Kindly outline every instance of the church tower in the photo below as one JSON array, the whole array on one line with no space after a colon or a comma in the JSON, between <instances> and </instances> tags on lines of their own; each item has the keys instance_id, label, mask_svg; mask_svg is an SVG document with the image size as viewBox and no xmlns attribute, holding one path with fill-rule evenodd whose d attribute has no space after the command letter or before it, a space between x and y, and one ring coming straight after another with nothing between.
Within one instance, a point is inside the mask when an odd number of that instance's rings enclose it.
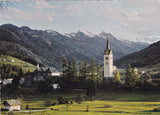
<instances>
[{"instance_id":1,"label":"church tower","mask_svg":"<svg viewBox=\"0 0 160 115\"><path fill-rule=\"evenodd\" d=\"M112 78L113 76L113 54L111 49L110 49L108 37L107 38L107 43L106 48L104 52L104 78Z\"/></svg>"}]
</instances>

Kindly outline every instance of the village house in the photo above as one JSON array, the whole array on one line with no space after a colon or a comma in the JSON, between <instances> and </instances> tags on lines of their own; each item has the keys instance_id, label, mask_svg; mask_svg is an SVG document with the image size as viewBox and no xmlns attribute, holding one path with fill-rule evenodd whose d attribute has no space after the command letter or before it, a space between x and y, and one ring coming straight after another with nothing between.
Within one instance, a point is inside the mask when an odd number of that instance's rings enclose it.
<instances>
[{"instance_id":1,"label":"village house","mask_svg":"<svg viewBox=\"0 0 160 115\"><path fill-rule=\"evenodd\" d=\"M25 74L25 78L24 83L25 81L25 86L29 86L33 83L31 82L37 82L43 80L47 78L53 78L57 79L57 78L61 77L61 73L57 71L54 67L39 67L39 65L37 65L37 67L35 71L33 72L28 72Z\"/></svg>"},{"instance_id":2,"label":"village house","mask_svg":"<svg viewBox=\"0 0 160 115\"><path fill-rule=\"evenodd\" d=\"M21 110L21 104L22 104L19 100L13 99L9 100L4 101L3 105L4 103L4 109L7 109L9 111L16 111L14 110L18 111Z\"/></svg>"}]
</instances>

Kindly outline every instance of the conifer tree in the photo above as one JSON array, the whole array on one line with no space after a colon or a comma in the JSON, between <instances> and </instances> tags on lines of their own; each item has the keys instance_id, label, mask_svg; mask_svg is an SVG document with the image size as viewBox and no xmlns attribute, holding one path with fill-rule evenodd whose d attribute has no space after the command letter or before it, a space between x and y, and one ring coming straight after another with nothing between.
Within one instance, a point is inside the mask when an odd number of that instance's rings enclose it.
<instances>
[{"instance_id":1,"label":"conifer tree","mask_svg":"<svg viewBox=\"0 0 160 115\"><path fill-rule=\"evenodd\" d=\"M74 56L72 64L72 68L73 76L76 76L77 74L77 67L76 62L76 58Z\"/></svg>"},{"instance_id":2,"label":"conifer tree","mask_svg":"<svg viewBox=\"0 0 160 115\"><path fill-rule=\"evenodd\" d=\"M132 71L130 80L129 84L130 88L135 89L139 88L137 86L137 85L140 80L139 77L140 79L140 77L137 72L133 71Z\"/></svg>"},{"instance_id":3,"label":"conifer tree","mask_svg":"<svg viewBox=\"0 0 160 115\"><path fill-rule=\"evenodd\" d=\"M128 64L126 71L126 77L127 77L131 76L132 70L132 68L130 64Z\"/></svg>"},{"instance_id":4,"label":"conifer tree","mask_svg":"<svg viewBox=\"0 0 160 115\"><path fill-rule=\"evenodd\" d=\"M126 86L128 86L131 79L131 75L132 71L131 65L129 64L126 69L126 78L125 82Z\"/></svg>"},{"instance_id":5,"label":"conifer tree","mask_svg":"<svg viewBox=\"0 0 160 115\"><path fill-rule=\"evenodd\" d=\"M83 68L82 72L83 70L82 74L83 76L87 76L89 72L87 65L87 62L84 62L83 64Z\"/></svg>"},{"instance_id":6,"label":"conifer tree","mask_svg":"<svg viewBox=\"0 0 160 115\"><path fill-rule=\"evenodd\" d=\"M72 73L72 62L70 60L68 63L67 74L68 76L68 74L71 75Z\"/></svg>"},{"instance_id":7,"label":"conifer tree","mask_svg":"<svg viewBox=\"0 0 160 115\"><path fill-rule=\"evenodd\" d=\"M93 58L90 65L90 70L89 70L91 75L95 75L96 73L96 67L95 60Z\"/></svg>"},{"instance_id":8,"label":"conifer tree","mask_svg":"<svg viewBox=\"0 0 160 115\"><path fill-rule=\"evenodd\" d=\"M79 63L79 75L82 76L83 74L83 63L82 58Z\"/></svg>"},{"instance_id":9,"label":"conifer tree","mask_svg":"<svg viewBox=\"0 0 160 115\"><path fill-rule=\"evenodd\" d=\"M140 80L139 78L141 77L139 76L137 71L135 71L132 69L130 64L129 64L126 71L126 83L125 81L126 86L127 86L132 89L134 89L134 90L138 88L137 85Z\"/></svg>"},{"instance_id":10,"label":"conifer tree","mask_svg":"<svg viewBox=\"0 0 160 115\"><path fill-rule=\"evenodd\" d=\"M97 73L98 77L102 77L102 72L100 67L100 63L98 61L97 69Z\"/></svg>"},{"instance_id":11,"label":"conifer tree","mask_svg":"<svg viewBox=\"0 0 160 115\"><path fill-rule=\"evenodd\" d=\"M63 61L62 65L62 69L63 75L66 75L67 71L66 68L67 70L67 59L66 58L63 58L62 62Z\"/></svg>"},{"instance_id":12,"label":"conifer tree","mask_svg":"<svg viewBox=\"0 0 160 115\"><path fill-rule=\"evenodd\" d=\"M96 94L97 84L101 82L102 80L102 78L97 75L95 60L93 58L90 65L89 74L90 75L86 77L87 86L86 89L87 91L86 93L89 97L90 95L92 100L93 100L93 96L97 95Z\"/></svg>"},{"instance_id":13,"label":"conifer tree","mask_svg":"<svg viewBox=\"0 0 160 115\"><path fill-rule=\"evenodd\" d=\"M22 78L23 76L24 78L24 73L21 67L19 70L18 76Z\"/></svg>"}]
</instances>

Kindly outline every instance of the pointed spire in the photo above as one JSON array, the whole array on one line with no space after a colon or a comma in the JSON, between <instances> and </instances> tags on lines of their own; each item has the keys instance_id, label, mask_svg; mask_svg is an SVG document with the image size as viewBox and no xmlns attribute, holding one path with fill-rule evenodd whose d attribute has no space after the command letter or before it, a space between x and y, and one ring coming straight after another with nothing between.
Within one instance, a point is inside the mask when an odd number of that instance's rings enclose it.
<instances>
[{"instance_id":1,"label":"pointed spire","mask_svg":"<svg viewBox=\"0 0 160 115\"><path fill-rule=\"evenodd\" d=\"M110 49L108 36L107 34L107 42L106 49Z\"/></svg>"}]
</instances>

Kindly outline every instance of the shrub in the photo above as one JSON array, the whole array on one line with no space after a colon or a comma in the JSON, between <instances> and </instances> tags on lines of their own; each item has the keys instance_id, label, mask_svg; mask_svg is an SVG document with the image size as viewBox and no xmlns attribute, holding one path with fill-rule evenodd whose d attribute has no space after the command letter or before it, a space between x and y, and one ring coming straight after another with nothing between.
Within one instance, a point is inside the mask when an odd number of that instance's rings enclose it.
<instances>
[{"instance_id":1,"label":"shrub","mask_svg":"<svg viewBox=\"0 0 160 115\"><path fill-rule=\"evenodd\" d=\"M83 97L80 95L77 96L75 101L80 104L81 104L81 101L83 101Z\"/></svg>"},{"instance_id":2,"label":"shrub","mask_svg":"<svg viewBox=\"0 0 160 115\"><path fill-rule=\"evenodd\" d=\"M89 112L89 105L87 105L86 110L86 112Z\"/></svg>"},{"instance_id":3,"label":"shrub","mask_svg":"<svg viewBox=\"0 0 160 115\"><path fill-rule=\"evenodd\" d=\"M26 105L25 109L29 109L29 105Z\"/></svg>"},{"instance_id":4,"label":"shrub","mask_svg":"<svg viewBox=\"0 0 160 115\"><path fill-rule=\"evenodd\" d=\"M47 107L51 106L51 100L46 100L45 103L45 107Z\"/></svg>"},{"instance_id":5,"label":"shrub","mask_svg":"<svg viewBox=\"0 0 160 115\"><path fill-rule=\"evenodd\" d=\"M40 80L42 81L39 81L38 87L38 91L42 93L52 91L53 89L54 88L50 85L52 84L50 84L46 81Z\"/></svg>"},{"instance_id":6,"label":"shrub","mask_svg":"<svg viewBox=\"0 0 160 115\"><path fill-rule=\"evenodd\" d=\"M73 104L73 102L74 101L70 100L70 104Z\"/></svg>"},{"instance_id":7,"label":"shrub","mask_svg":"<svg viewBox=\"0 0 160 115\"><path fill-rule=\"evenodd\" d=\"M57 102L54 102L51 104L52 106L57 105Z\"/></svg>"},{"instance_id":8,"label":"shrub","mask_svg":"<svg viewBox=\"0 0 160 115\"><path fill-rule=\"evenodd\" d=\"M8 111L8 109L1 109L1 111Z\"/></svg>"},{"instance_id":9,"label":"shrub","mask_svg":"<svg viewBox=\"0 0 160 115\"><path fill-rule=\"evenodd\" d=\"M114 106L110 104L106 104L105 103L104 108L110 108Z\"/></svg>"},{"instance_id":10,"label":"shrub","mask_svg":"<svg viewBox=\"0 0 160 115\"><path fill-rule=\"evenodd\" d=\"M160 108L155 108L154 107L153 112L160 112Z\"/></svg>"},{"instance_id":11,"label":"shrub","mask_svg":"<svg viewBox=\"0 0 160 115\"><path fill-rule=\"evenodd\" d=\"M62 96L61 96L57 99L59 104L65 104L66 103L66 99Z\"/></svg>"}]
</instances>

